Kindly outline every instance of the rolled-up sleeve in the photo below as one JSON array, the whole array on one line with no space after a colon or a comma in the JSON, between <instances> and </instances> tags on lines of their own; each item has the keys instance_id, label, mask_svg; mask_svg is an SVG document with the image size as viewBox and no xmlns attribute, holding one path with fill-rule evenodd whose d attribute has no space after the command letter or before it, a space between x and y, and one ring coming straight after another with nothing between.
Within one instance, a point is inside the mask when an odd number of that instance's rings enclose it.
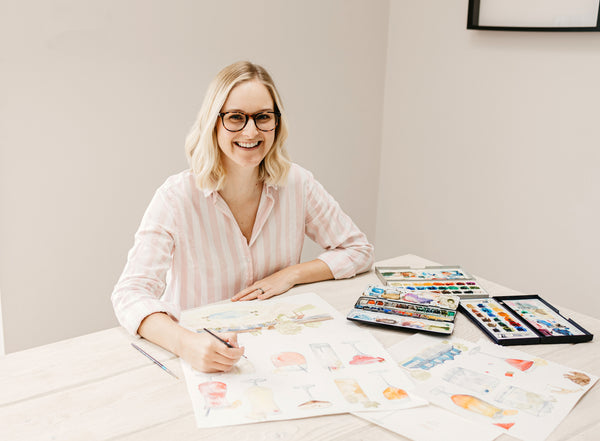
<instances>
[{"instance_id":1,"label":"rolled-up sleeve","mask_svg":"<svg viewBox=\"0 0 600 441\"><path fill-rule=\"evenodd\" d=\"M113 291L111 298L114 310L119 323L131 334L135 335L143 319L154 312L165 312L177 320L180 314L179 305L159 300L165 289L167 275L172 262L176 230L172 206L168 202L166 195L159 189L155 194L143 217L141 224L135 235L134 245L128 254L127 263Z\"/></svg>"},{"instance_id":2,"label":"rolled-up sleeve","mask_svg":"<svg viewBox=\"0 0 600 441\"><path fill-rule=\"evenodd\" d=\"M327 250L317 257L327 264L335 278L339 279L352 277L359 273L370 270L374 260L374 248L368 241L366 236L343 211L337 202L309 172L305 182L306 200L306 216L305 223L307 236Z\"/></svg>"}]
</instances>

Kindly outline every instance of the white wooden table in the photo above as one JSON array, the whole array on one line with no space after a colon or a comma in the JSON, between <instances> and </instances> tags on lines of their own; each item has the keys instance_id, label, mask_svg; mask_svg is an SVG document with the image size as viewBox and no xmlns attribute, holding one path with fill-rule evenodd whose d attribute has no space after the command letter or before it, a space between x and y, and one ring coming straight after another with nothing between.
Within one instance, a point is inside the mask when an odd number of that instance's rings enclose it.
<instances>
[{"instance_id":1,"label":"white wooden table","mask_svg":"<svg viewBox=\"0 0 600 441\"><path fill-rule=\"evenodd\" d=\"M138 344L155 356L180 377L178 381L164 372L131 347L132 338L121 328L115 328L11 354L0 359L0 440L12 441L77 440L93 441L99 440L139 441L168 440L233 440L240 441L299 440L349 441L356 440L401 440L405 438L349 414L337 415L200 430L196 427L179 360L175 356L144 340L139 340ZM520 346L520 350L600 376L600 320L559 307L563 314L572 318L596 336L592 342L575 344ZM547 440L552 441L600 440L600 386L595 385ZM315 291L345 315L366 285L379 282L374 273L370 272L348 280L329 281L295 287L284 296ZM454 336L474 341L483 336L482 332L465 317L458 314ZM413 333L368 327L386 348ZM403 255L377 264L421 266L437 264L414 255ZM491 295L518 294L512 290L479 278L480 283ZM502 435L499 440L513 440L509 435Z\"/></svg>"}]
</instances>

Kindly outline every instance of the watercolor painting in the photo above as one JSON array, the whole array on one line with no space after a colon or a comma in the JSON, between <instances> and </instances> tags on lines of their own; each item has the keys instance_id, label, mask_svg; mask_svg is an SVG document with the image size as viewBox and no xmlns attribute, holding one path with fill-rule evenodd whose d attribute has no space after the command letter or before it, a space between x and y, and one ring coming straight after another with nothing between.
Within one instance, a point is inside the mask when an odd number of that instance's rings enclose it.
<instances>
[{"instance_id":1,"label":"watercolor painting","mask_svg":"<svg viewBox=\"0 0 600 441\"><path fill-rule=\"evenodd\" d=\"M297 302L290 300L281 302L228 302L185 311L181 318L181 325L200 332L204 327L209 328L216 332L235 332L259 334L264 330L274 330L283 335L298 335L306 328L319 327L322 322L333 319L332 314L324 309L309 302ZM314 303L319 303L319 297Z\"/></svg>"},{"instance_id":2,"label":"watercolor painting","mask_svg":"<svg viewBox=\"0 0 600 441\"><path fill-rule=\"evenodd\" d=\"M284 296L260 302L227 303L182 312L182 324L193 330L209 327L217 332L228 330L239 330L238 343L245 348L245 355L229 373L205 374L197 371L181 360L187 386L198 427L214 427L358 411L395 410L427 405L426 401L413 393L414 385L379 342L366 330L347 320L316 294L308 293L288 297Z\"/></svg>"},{"instance_id":3,"label":"watercolor painting","mask_svg":"<svg viewBox=\"0 0 600 441\"><path fill-rule=\"evenodd\" d=\"M483 338L476 343L455 338L445 339L422 335L415 335L391 347L389 351L400 366L408 372L416 384L416 392L432 403L476 423L494 425L514 437L527 441L543 441L566 416L579 400L594 384L598 378L590 374L569 368L547 360L532 356L516 349L495 345Z\"/></svg>"}]
</instances>

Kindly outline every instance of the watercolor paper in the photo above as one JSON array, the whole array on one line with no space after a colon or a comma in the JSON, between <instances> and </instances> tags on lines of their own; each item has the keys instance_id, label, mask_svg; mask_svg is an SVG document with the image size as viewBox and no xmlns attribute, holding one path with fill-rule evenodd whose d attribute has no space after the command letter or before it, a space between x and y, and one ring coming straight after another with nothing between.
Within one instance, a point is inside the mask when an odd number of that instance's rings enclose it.
<instances>
[{"instance_id":1,"label":"watercolor paper","mask_svg":"<svg viewBox=\"0 0 600 441\"><path fill-rule=\"evenodd\" d=\"M415 441L492 441L503 433L501 429L485 424L474 422L434 405L388 412L354 412L353 414L403 436Z\"/></svg>"},{"instance_id":2,"label":"watercolor paper","mask_svg":"<svg viewBox=\"0 0 600 441\"><path fill-rule=\"evenodd\" d=\"M230 373L206 374L194 370L182 359L182 364L198 427L211 427L298 418L355 411L392 410L421 406L428 403L412 393L413 383L392 359L390 355L369 332L348 321L316 294L308 293L294 296L273 298L269 300L218 304L182 312L181 324L199 332L205 327L217 332L238 331L238 343L245 348L245 355Z\"/></svg>"},{"instance_id":3,"label":"watercolor paper","mask_svg":"<svg viewBox=\"0 0 600 441\"><path fill-rule=\"evenodd\" d=\"M415 335L391 347L388 351L415 382L417 393L435 404L472 421L498 427L513 437L528 441L543 441L554 430L581 398L594 384L598 378L581 370L573 369L513 349L492 344L483 339L475 343L455 338L447 339L421 335Z\"/></svg>"}]
</instances>

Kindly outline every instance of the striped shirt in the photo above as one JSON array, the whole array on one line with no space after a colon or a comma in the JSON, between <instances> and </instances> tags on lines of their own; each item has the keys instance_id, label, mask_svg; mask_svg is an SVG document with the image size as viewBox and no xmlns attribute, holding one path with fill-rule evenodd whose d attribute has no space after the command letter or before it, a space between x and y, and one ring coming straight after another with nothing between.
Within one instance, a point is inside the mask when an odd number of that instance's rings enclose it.
<instances>
[{"instance_id":1,"label":"striped shirt","mask_svg":"<svg viewBox=\"0 0 600 441\"><path fill-rule=\"evenodd\" d=\"M170 177L156 192L143 217L123 272L112 293L113 306L120 324L132 334L136 333L142 319L155 312L166 312L177 321L181 310L231 298L235 294L255 282L291 265L299 263L305 234L325 249L318 257L327 264L336 279L351 277L370 268L373 262L373 246L310 172L292 163L286 185L278 187L264 184L250 242L245 238L228 206L217 191L197 189L193 173L189 170Z\"/></svg>"}]
</instances>

